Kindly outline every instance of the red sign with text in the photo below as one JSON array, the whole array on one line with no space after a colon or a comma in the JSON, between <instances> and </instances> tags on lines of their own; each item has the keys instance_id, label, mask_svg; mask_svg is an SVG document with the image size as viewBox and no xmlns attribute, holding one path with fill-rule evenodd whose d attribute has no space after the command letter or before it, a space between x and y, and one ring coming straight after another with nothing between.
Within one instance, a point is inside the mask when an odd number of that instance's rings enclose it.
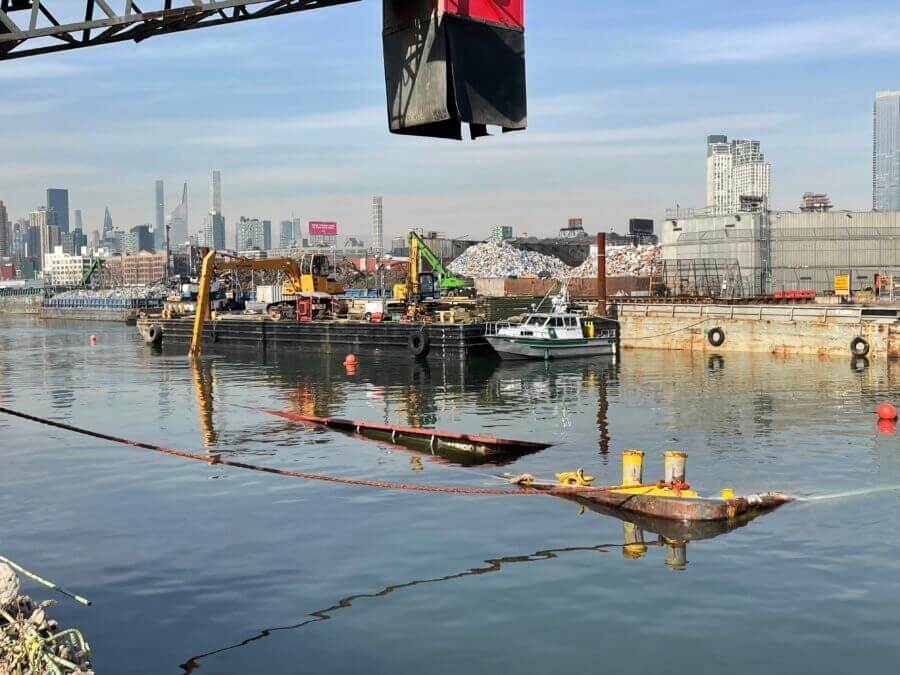
<instances>
[{"instance_id":1,"label":"red sign with text","mask_svg":"<svg viewBox=\"0 0 900 675\"><path fill-rule=\"evenodd\" d=\"M524 5L524 0L444 0L446 12L462 16L518 28L524 28L525 24Z\"/></svg>"},{"instance_id":2,"label":"red sign with text","mask_svg":"<svg viewBox=\"0 0 900 675\"><path fill-rule=\"evenodd\" d=\"M309 235L326 235L337 236L337 222L323 222L313 221L309 223Z\"/></svg>"}]
</instances>

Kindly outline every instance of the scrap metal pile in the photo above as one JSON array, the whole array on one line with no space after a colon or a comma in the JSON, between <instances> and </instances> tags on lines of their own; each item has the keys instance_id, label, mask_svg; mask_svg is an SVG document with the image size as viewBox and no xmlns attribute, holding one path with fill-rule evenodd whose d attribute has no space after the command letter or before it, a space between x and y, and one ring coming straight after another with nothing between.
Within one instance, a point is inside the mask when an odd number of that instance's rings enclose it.
<instances>
[{"instance_id":1,"label":"scrap metal pile","mask_svg":"<svg viewBox=\"0 0 900 675\"><path fill-rule=\"evenodd\" d=\"M89 647L80 632L75 629L60 630L57 622L47 616L46 610L54 601L37 602L28 596L19 594L20 582L14 570L8 564L0 563L0 672L27 675L42 675L50 673L57 675L88 675L92 672Z\"/></svg>"},{"instance_id":2,"label":"scrap metal pile","mask_svg":"<svg viewBox=\"0 0 900 675\"><path fill-rule=\"evenodd\" d=\"M557 258L530 251L522 250L509 245L489 242L470 247L448 266L455 274L472 278L508 278L512 277L527 278L595 278L597 274L597 261L595 256L590 256L579 267L571 268ZM661 259L661 246L657 245L642 246L607 246L607 276L650 276L656 272Z\"/></svg>"},{"instance_id":3,"label":"scrap metal pile","mask_svg":"<svg viewBox=\"0 0 900 675\"><path fill-rule=\"evenodd\" d=\"M451 263L448 268L453 274L469 278L508 278L513 277L526 278L531 277L564 279L571 269L557 258L530 251L521 250L509 245L487 242L470 247Z\"/></svg>"},{"instance_id":4,"label":"scrap metal pile","mask_svg":"<svg viewBox=\"0 0 900 675\"><path fill-rule=\"evenodd\" d=\"M63 300L138 300L163 299L171 292L168 285L161 283L138 286L125 286L112 289L98 290L78 289L67 291L54 295L54 299Z\"/></svg>"},{"instance_id":5,"label":"scrap metal pile","mask_svg":"<svg viewBox=\"0 0 900 675\"><path fill-rule=\"evenodd\" d=\"M608 246L606 250L607 262L607 275L615 277L630 276L644 277L651 276L657 273L661 258L662 248L658 245L648 245L646 246ZM570 271L569 278L597 278L597 260L595 256L590 256L585 262Z\"/></svg>"}]
</instances>

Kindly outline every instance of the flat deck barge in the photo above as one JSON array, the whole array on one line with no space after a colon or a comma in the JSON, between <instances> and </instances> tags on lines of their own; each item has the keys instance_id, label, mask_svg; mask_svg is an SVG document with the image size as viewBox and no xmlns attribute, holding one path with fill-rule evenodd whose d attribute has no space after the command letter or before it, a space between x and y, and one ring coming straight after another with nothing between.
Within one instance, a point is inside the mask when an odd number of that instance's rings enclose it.
<instances>
[{"instance_id":1,"label":"flat deck barge","mask_svg":"<svg viewBox=\"0 0 900 675\"><path fill-rule=\"evenodd\" d=\"M473 355L493 353L485 338L485 323L414 323L351 321L339 320L317 321L273 320L267 317L251 316L234 316L207 321L204 328L202 349L206 352L221 348L241 348L259 350L294 350L346 354L351 353L392 352L416 358L457 359L463 360ZM138 331L146 342L188 351L193 331L193 317L169 319L143 315L137 322Z\"/></svg>"}]
</instances>

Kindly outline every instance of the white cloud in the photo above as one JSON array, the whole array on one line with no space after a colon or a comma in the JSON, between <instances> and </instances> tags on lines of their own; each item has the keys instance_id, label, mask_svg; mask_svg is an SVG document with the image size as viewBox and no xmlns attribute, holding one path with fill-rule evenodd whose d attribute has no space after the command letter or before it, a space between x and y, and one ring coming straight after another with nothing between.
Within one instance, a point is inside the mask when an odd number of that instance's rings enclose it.
<instances>
[{"instance_id":1,"label":"white cloud","mask_svg":"<svg viewBox=\"0 0 900 675\"><path fill-rule=\"evenodd\" d=\"M853 55L884 53L900 53L900 42L896 37L900 30L900 16L895 12L888 14L837 16L829 15L817 19L784 23L772 23L749 27L721 26L707 29L666 34L659 36L660 47L654 55L665 62L699 63L776 61L790 59L833 59Z\"/></svg>"}]
</instances>

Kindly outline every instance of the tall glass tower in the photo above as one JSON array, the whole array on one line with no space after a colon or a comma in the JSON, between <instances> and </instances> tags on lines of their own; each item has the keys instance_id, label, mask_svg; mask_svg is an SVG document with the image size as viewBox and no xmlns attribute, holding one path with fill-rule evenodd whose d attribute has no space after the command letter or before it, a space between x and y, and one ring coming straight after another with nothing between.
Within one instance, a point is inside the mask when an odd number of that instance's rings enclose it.
<instances>
[{"instance_id":1,"label":"tall glass tower","mask_svg":"<svg viewBox=\"0 0 900 675\"><path fill-rule=\"evenodd\" d=\"M54 212L55 224L58 226L61 233L65 233L69 232L69 198L67 189L51 188L47 190L47 210Z\"/></svg>"},{"instance_id":2,"label":"tall glass tower","mask_svg":"<svg viewBox=\"0 0 900 675\"><path fill-rule=\"evenodd\" d=\"M874 110L873 149L873 209L877 211L887 211L900 210L900 91L878 91L876 95Z\"/></svg>"}]
</instances>

